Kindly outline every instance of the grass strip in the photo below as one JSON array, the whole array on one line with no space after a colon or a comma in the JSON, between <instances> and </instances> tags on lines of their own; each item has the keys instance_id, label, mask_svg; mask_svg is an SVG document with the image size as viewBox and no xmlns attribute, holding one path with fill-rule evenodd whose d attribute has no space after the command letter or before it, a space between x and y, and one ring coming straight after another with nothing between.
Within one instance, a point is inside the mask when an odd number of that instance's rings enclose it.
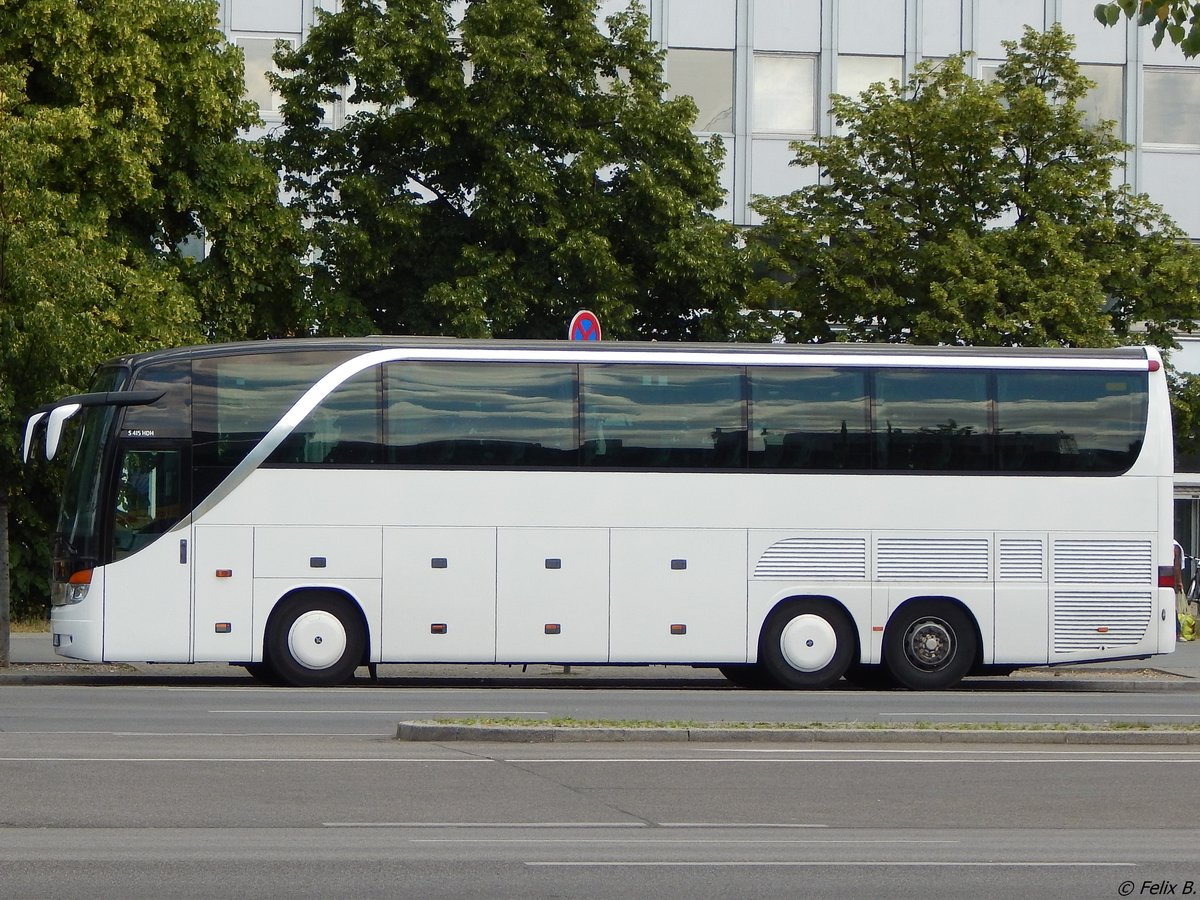
<instances>
[{"instance_id":1,"label":"grass strip","mask_svg":"<svg viewBox=\"0 0 1200 900\"><path fill-rule=\"evenodd\" d=\"M49 619L38 617L23 618L10 619L10 633L49 633Z\"/></svg>"},{"instance_id":2,"label":"grass strip","mask_svg":"<svg viewBox=\"0 0 1200 900\"><path fill-rule=\"evenodd\" d=\"M643 729L653 728L694 729L715 728L735 730L785 730L790 731L829 730L928 731L1031 731L1054 732L1068 731L1123 732L1153 731L1190 732L1200 731L1200 724L1158 724L1142 722L1062 723L937 723L920 721L909 723L845 722L770 723L722 722L578 719L571 717L559 717L540 719L513 717L481 718L440 718L432 720L438 724L498 727L537 727Z\"/></svg>"}]
</instances>

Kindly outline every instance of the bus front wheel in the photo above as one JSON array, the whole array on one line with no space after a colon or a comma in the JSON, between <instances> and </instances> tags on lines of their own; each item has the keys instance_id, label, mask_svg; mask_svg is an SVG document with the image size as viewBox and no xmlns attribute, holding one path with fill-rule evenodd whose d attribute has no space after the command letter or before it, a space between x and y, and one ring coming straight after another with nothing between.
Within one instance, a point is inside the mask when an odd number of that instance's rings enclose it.
<instances>
[{"instance_id":1,"label":"bus front wheel","mask_svg":"<svg viewBox=\"0 0 1200 900\"><path fill-rule=\"evenodd\" d=\"M954 686L965 676L975 662L978 644L975 630L968 614L956 604L945 600L926 599L908 602L899 609L888 624L884 637L883 656L888 671L902 686L915 690L943 690Z\"/></svg>"},{"instance_id":2,"label":"bus front wheel","mask_svg":"<svg viewBox=\"0 0 1200 900\"><path fill-rule=\"evenodd\" d=\"M349 680L363 659L365 637L360 619L345 599L319 594L302 594L284 600L271 618L267 636L267 654L272 668L281 681L292 686L321 686L341 684Z\"/></svg>"},{"instance_id":3,"label":"bus front wheel","mask_svg":"<svg viewBox=\"0 0 1200 900\"><path fill-rule=\"evenodd\" d=\"M787 689L826 689L842 678L854 657L856 646L853 626L848 616L831 601L807 598L783 603L770 617L761 635L759 660L765 671L778 686Z\"/></svg>"}]
</instances>

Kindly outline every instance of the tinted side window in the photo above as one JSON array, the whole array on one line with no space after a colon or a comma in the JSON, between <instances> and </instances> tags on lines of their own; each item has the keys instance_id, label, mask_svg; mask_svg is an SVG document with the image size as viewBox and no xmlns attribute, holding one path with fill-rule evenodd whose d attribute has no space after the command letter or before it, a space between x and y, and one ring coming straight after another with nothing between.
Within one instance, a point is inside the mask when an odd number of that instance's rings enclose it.
<instances>
[{"instance_id":1,"label":"tinted side window","mask_svg":"<svg viewBox=\"0 0 1200 900\"><path fill-rule=\"evenodd\" d=\"M874 428L876 451L875 468L896 471L980 471L992 468L990 409L987 372L966 370L886 369L875 372Z\"/></svg>"},{"instance_id":2,"label":"tinted side window","mask_svg":"<svg viewBox=\"0 0 1200 900\"><path fill-rule=\"evenodd\" d=\"M738 368L659 366L599 366L581 366L581 411L584 463L591 466L641 468L743 468L748 463L742 369Z\"/></svg>"},{"instance_id":3,"label":"tinted side window","mask_svg":"<svg viewBox=\"0 0 1200 900\"><path fill-rule=\"evenodd\" d=\"M196 359L193 364L194 459L197 466L231 467L237 464L298 399L320 378L353 354L348 352L314 351L310 352L270 352L235 356Z\"/></svg>"},{"instance_id":4,"label":"tinted side window","mask_svg":"<svg viewBox=\"0 0 1200 900\"><path fill-rule=\"evenodd\" d=\"M385 422L388 460L395 464L430 466L531 467L575 466L578 444L575 417L576 372L574 366L545 364L441 363L397 363L387 366L385 378L386 415Z\"/></svg>"},{"instance_id":5,"label":"tinted side window","mask_svg":"<svg viewBox=\"0 0 1200 900\"><path fill-rule=\"evenodd\" d=\"M751 467L814 470L866 469L870 464L866 375L864 369L782 368L752 368L749 373L751 406L750 463Z\"/></svg>"},{"instance_id":6,"label":"tinted side window","mask_svg":"<svg viewBox=\"0 0 1200 900\"><path fill-rule=\"evenodd\" d=\"M142 406L132 406L125 409L120 432L127 437L134 431L139 438L189 438L192 431L191 409L192 405L191 376L191 360L179 360L145 367L137 372L132 388L136 390L164 390L162 398L153 404Z\"/></svg>"},{"instance_id":7,"label":"tinted side window","mask_svg":"<svg viewBox=\"0 0 1200 900\"><path fill-rule=\"evenodd\" d=\"M292 432L272 454L268 462L278 464L348 466L377 464L382 460L381 433L382 429L381 386L381 368L375 365L349 379L329 394Z\"/></svg>"},{"instance_id":8,"label":"tinted side window","mask_svg":"<svg viewBox=\"0 0 1200 900\"><path fill-rule=\"evenodd\" d=\"M1147 412L1147 376L1140 373L1027 371L997 373L998 466L1005 471L1050 472L1119 472L1128 469L1136 459L1143 442Z\"/></svg>"},{"instance_id":9,"label":"tinted side window","mask_svg":"<svg viewBox=\"0 0 1200 900\"><path fill-rule=\"evenodd\" d=\"M115 501L113 529L113 561L123 559L152 542L172 527L186 513L185 492L185 474L179 449L127 449L121 458Z\"/></svg>"}]
</instances>

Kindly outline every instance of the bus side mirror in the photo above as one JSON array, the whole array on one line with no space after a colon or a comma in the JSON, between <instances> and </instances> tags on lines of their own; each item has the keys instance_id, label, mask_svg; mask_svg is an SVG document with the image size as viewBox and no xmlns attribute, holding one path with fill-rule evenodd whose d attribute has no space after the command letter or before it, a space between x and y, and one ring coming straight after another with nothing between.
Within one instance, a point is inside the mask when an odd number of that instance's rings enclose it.
<instances>
[{"instance_id":1,"label":"bus side mirror","mask_svg":"<svg viewBox=\"0 0 1200 900\"><path fill-rule=\"evenodd\" d=\"M30 416L26 424L22 452L22 459L23 463L27 463L31 454L34 436L37 427L46 415L46 412L38 412Z\"/></svg>"},{"instance_id":2,"label":"bus side mirror","mask_svg":"<svg viewBox=\"0 0 1200 900\"><path fill-rule=\"evenodd\" d=\"M45 454L47 460L52 460L57 452L61 437L62 428L65 421L78 412L83 407L78 403L71 403L55 408L50 412L47 427Z\"/></svg>"}]
</instances>

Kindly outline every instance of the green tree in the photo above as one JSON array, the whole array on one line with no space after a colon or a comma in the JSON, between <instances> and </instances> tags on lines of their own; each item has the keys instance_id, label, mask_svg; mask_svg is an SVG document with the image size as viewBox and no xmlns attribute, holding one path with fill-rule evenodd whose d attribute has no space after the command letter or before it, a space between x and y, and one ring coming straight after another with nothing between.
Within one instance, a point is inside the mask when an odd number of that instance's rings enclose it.
<instances>
[{"instance_id":1,"label":"green tree","mask_svg":"<svg viewBox=\"0 0 1200 900\"><path fill-rule=\"evenodd\" d=\"M185 0L1 0L0 9L0 505L11 504L12 608L22 615L44 608L48 566L47 534L58 490L47 467L22 467L18 455L21 422L34 406L83 387L93 366L107 356L208 338L266 334L293 329L303 322L298 285L300 234L294 215L278 202L276 174L239 135L257 120L253 107L242 100L242 57L217 30L217 3ZM199 261L183 247L202 238L209 252Z\"/></svg>"},{"instance_id":2,"label":"green tree","mask_svg":"<svg viewBox=\"0 0 1200 900\"><path fill-rule=\"evenodd\" d=\"M1193 0L1118 0L1097 4L1094 9L1095 16L1104 26L1116 26L1123 14L1130 19L1136 18L1139 26L1151 25L1154 29L1153 46L1159 48L1165 36L1180 47L1185 56L1194 57L1200 54L1200 3Z\"/></svg>"},{"instance_id":3,"label":"green tree","mask_svg":"<svg viewBox=\"0 0 1200 900\"><path fill-rule=\"evenodd\" d=\"M919 65L907 84L875 85L858 98L834 97L833 113L849 133L794 145L797 165L819 166L822 182L784 197L756 202L766 224L750 234L751 252L763 276L751 286L751 302L775 329L798 341L849 339L983 345L1101 345L1140 339L1170 348L1175 329L1188 328L1200 312L1200 256L1159 206L1112 183L1123 144L1112 135L1111 122L1088 128L1077 104L1091 86L1072 59L1073 41L1057 27L1044 34L1027 29L1020 43L1006 43L1008 56L989 85L966 75L961 57Z\"/></svg>"},{"instance_id":4,"label":"green tree","mask_svg":"<svg viewBox=\"0 0 1200 900\"><path fill-rule=\"evenodd\" d=\"M1200 376L1172 369L1169 373L1169 380L1176 466L1177 471L1195 472L1200 470Z\"/></svg>"},{"instance_id":5,"label":"green tree","mask_svg":"<svg viewBox=\"0 0 1200 900\"><path fill-rule=\"evenodd\" d=\"M608 19L608 36L596 26L596 0L491 0L467 3L461 22L452 22L448 0L346 0L338 14L322 15L301 48L277 53L285 128L268 143L299 209L309 218L315 258L311 286L322 329L328 333L381 332L560 338L574 310L588 306L601 317L608 337L724 338L740 328L735 299L738 260L732 229L710 215L724 198L717 177L723 149L717 139L701 146L688 131L697 111L690 98L663 101L662 54L650 43L647 17L639 7ZM344 124L329 128L342 88L349 90Z\"/></svg>"}]
</instances>

